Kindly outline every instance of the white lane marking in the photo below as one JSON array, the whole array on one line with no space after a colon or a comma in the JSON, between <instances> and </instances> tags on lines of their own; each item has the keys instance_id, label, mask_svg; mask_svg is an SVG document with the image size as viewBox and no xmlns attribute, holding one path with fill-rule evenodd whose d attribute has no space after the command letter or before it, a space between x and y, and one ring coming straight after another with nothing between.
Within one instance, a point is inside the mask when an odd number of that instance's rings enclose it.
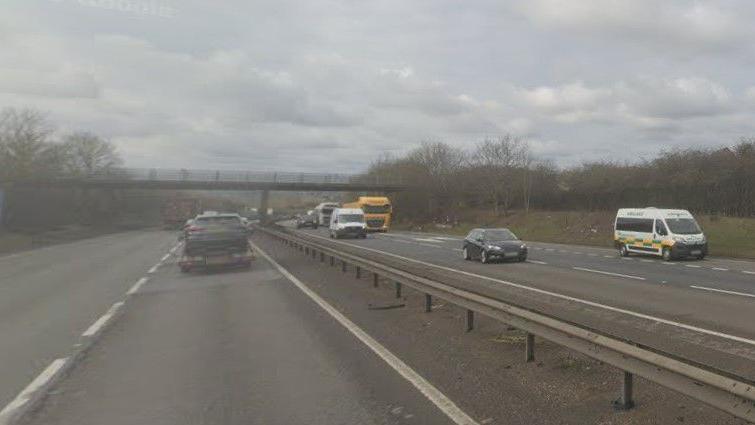
<instances>
[{"instance_id":1,"label":"white lane marking","mask_svg":"<svg viewBox=\"0 0 755 425\"><path fill-rule=\"evenodd\" d=\"M443 237L438 236L433 238L436 239L448 241L458 241L462 240L461 238Z\"/></svg>"},{"instance_id":2,"label":"white lane marking","mask_svg":"<svg viewBox=\"0 0 755 425\"><path fill-rule=\"evenodd\" d=\"M526 260L527 262L537 264L543 265L547 265L547 263L543 261L535 260Z\"/></svg>"},{"instance_id":3,"label":"white lane marking","mask_svg":"<svg viewBox=\"0 0 755 425\"><path fill-rule=\"evenodd\" d=\"M455 423L461 425L477 425L477 422L464 412L451 400L409 366L336 309L278 263L252 242L250 243L256 251L305 294L329 314L391 367L415 387L429 400L434 404Z\"/></svg>"},{"instance_id":4,"label":"white lane marking","mask_svg":"<svg viewBox=\"0 0 755 425\"><path fill-rule=\"evenodd\" d=\"M545 250L551 252L555 251L555 249L551 248L545 248Z\"/></svg>"},{"instance_id":5,"label":"white lane marking","mask_svg":"<svg viewBox=\"0 0 755 425\"><path fill-rule=\"evenodd\" d=\"M669 262L662 262L661 264L665 265L669 265L669 266L673 265L677 265L677 263Z\"/></svg>"},{"instance_id":6,"label":"white lane marking","mask_svg":"<svg viewBox=\"0 0 755 425\"><path fill-rule=\"evenodd\" d=\"M538 247L533 247L533 249L537 250L541 250L544 248Z\"/></svg>"},{"instance_id":7,"label":"white lane marking","mask_svg":"<svg viewBox=\"0 0 755 425\"><path fill-rule=\"evenodd\" d=\"M9 424L18 409L22 407L31 400L33 394L48 383L60 370L67 362L68 358L61 358L55 360L45 369L25 388L9 403L0 412L0 424L4 425Z\"/></svg>"},{"instance_id":8,"label":"white lane marking","mask_svg":"<svg viewBox=\"0 0 755 425\"><path fill-rule=\"evenodd\" d=\"M718 267L712 267L712 270L721 271L727 271L730 269Z\"/></svg>"},{"instance_id":9,"label":"white lane marking","mask_svg":"<svg viewBox=\"0 0 755 425\"><path fill-rule=\"evenodd\" d=\"M152 274L155 273L161 264L159 263L158 263L148 270L148 274Z\"/></svg>"},{"instance_id":10,"label":"white lane marking","mask_svg":"<svg viewBox=\"0 0 755 425\"><path fill-rule=\"evenodd\" d=\"M558 250L559 253L569 253L569 251L563 250Z\"/></svg>"},{"instance_id":11,"label":"white lane marking","mask_svg":"<svg viewBox=\"0 0 755 425\"><path fill-rule=\"evenodd\" d=\"M587 255L592 257L596 257L599 255L594 253L593 253L588 253Z\"/></svg>"},{"instance_id":12,"label":"white lane marking","mask_svg":"<svg viewBox=\"0 0 755 425\"><path fill-rule=\"evenodd\" d=\"M742 271L742 273L748 274L755 275L755 271Z\"/></svg>"},{"instance_id":13,"label":"white lane marking","mask_svg":"<svg viewBox=\"0 0 755 425\"><path fill-rule=\"evenodd\" d=\"M734 295L749 297L755 298L755 294L739 292L735 291L724 290L713 288L701 286L692 285L689 287L703 290L724 293Z\"/></svg>"},{"instance_id":14,"label":"white lane marking","mask_svg":"<svg viewBox=\"0 0 755 425\"><path fill-rule=\"evenodd\" d=\"M84 337L90 337L96 334L110 319L124 303L122 302L117 302L103 315L88 328L82 335Z\"/></svg>"},{"instance_id":15,"label":"white lane marking","mask_svg":"<svg viewBox=\"0 0 755 425\"><path fill-rule=\"evenodd\" d=\"M613 276L621 277L638 280L646 280L646 278L642 277L611 272L592 269L579 267L571 267L575 270L577 270Z\"/></svg>"},{"instance_id":16,"label":"white lane marking","mask_svg":"<svg viewBox=\"0 0 755 425\"><path fill-rule=\"evenodd\" d=\"M582 255L583 253L579 251L575 251L574 254Z\"/></svg>"},{"instance_id":17,"label":"white lane marking","mask_svg":"<svg viewBox=\"0 0 755 425\"><path fill-rule=\"evenodd\" d=\"M436 245L432 245L423 243L419 243L416 245L427 247L438 249L446 249L446 247Z\"/></svg>"},{"instance_id":18,"label":"white lane marking","mask_svg":"<svg viewBox=\"0 0 755 425\"><path fill-rule=\"evenodd\" d=\"M605 255L602 257L607 258L615 258L615 256L609 255Z\"/></svg>"},{"instance_id":19,"label":"white lane marking","mask_svg":"<svg viewBox=\"0 0 755 425\"><path fill-rule=\"evenodd\" d=\"M633 258L625 257L621 257L622 260L632 261L636 259Z\"/></svg>"},{"instance_id":20,"label":"white lane marking","mask_svg":"<svg viewBox=\"0 0 755 425\"><path fill-rule=\"evenodd\" d=\"M143 277L137 281L130 289L127 293L127 295L132 295L139 291L139 289L149 280L147 279L149 278Z\"/></svg>"},{"instance_id":21,"label":"white lane marking","mask_svg":"<svg viewBox=\"0 0 755 425\"><path fill-rule=\"evenodd\" d=\"M530 291L594 307L629 315L640 318L718 337L744 343L755 346L755 340L728 334L678 322L646 314L607 305L537 288L498 279L474 273L426 262L402 256L384 251L347 243L340 241L332 241L336 243L359 248L365 250L379 253L426 266L435 267L439 269L468 276L482 279L516 288ZM328 241L330 239L318 236L314 237Z\"/></svg>"},{"instance_id":22,"label":"white lane marking","mask_svg":"<svg viewBox=\"0 0 755 425\"><path fill-rule=\"evenodd\" d=\"M655 260L643 259L639 260L642 262L651 263L655 262Z\"/></svg>"},{"instance_id":23,"label":"white lane marking","mask_svg":"<svg viewBox=\"0 0 755 425\"><path fill-rule=\"evenodd\" d=\"M165 262L170 256L170 254L166 254L166 255L162 257L160 261L163 262Z\"/></svg>"},{"instance_id":24,"label":"white lane marking","mask_svg":"<svg viewBox=\"0 0 755 425\"><path fill-rule=\"evenodd\" d=\"M423 242L427 242L440 243L442 242L436 239L426 238L412 238L416 241Z\"/></svg>"},{"instance_id":25,"label":"white lane marking","mask_svg":"<svg viewBox=\"0 0 755 425\"><path fill-rule=\"evenodd\" d=\"M702 266L690 264L686 264L685 267L694 268L701 268Z\"/></svg>"}]
</instances>

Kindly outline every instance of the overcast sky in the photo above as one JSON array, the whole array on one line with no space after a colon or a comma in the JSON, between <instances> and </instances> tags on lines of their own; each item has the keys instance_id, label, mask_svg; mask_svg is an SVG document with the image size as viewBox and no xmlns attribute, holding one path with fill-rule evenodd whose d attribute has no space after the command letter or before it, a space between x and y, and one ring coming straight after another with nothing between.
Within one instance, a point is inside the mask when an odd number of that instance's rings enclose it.
<instances>
[{"instance_id":1,"label":"overcast sky","mask_svg":"<svg viewBox=\"0 0 755 425\"><path fill-rule=\"evenodd\" d=\"M468 148L483 138L509 132L528 139L536 155L566 166L597 159L629 160L652 157L663 148L732 145L740 136L755 136L755 5L752 1L536 0L513 1L405 0L373 1L227 0L1 0L0 5L0 106L34 107L46 112L61 132L87 128L115 142L129 166L143 167L356 172L382 153L402 154L425 140L439 140Z\"/></svg>"}]
</instances>

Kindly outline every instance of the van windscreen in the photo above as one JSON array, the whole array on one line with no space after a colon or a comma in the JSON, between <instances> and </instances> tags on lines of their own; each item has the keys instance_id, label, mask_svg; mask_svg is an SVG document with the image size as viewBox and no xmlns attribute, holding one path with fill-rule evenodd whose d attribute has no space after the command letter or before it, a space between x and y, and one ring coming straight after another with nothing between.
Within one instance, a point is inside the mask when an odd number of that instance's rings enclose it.
<instances>
[{"instance_id":1,"label":"van windscreen","mask_svg":"<svg viewBox=\"0 0 755 425\"><path fill-rule=\"evenodd\" d=\"M339 216L339 220L342 222L346 223L351 222L364 222L364 216L359 214L344 214Z\"/></svg>"},{"instance_id":2,"label":"van windscreen","mask_svg":"<svg viewBox=\"0 0 755 425\"><path fill-rule=\"evenodd\" d=\"M671 232L675 234L696 234L703 233L699 226L694 219L690 218L666 218L666 221Z\"/></svg>"}]
</instances>

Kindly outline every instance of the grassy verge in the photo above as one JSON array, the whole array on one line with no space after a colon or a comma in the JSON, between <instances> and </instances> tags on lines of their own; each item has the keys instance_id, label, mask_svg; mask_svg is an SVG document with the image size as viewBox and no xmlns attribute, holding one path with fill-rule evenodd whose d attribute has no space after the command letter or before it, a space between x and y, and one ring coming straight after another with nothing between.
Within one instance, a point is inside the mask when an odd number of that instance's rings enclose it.
<instances>
[{"instance_id":1,"label":"grassy verge","mask_svg":"<svg viewBox=\"0 0 755 425\"><path fill-rule=\"evenodd\" d=\"M423 231L456 235L465 235L471 229L477 227L508 227L524 240L608 247L613 247L613 223L615 212L544 211L514 212L505 217L496 217L486 211L467 211L460 219L459 225L452 227L438 226L431 224L424 224L401 222L395 224L394 228L401 230ZM747 258L755 259L755 218L741 218L706 216L696 216L709 241L710 254L716 256Z\"/></svg>"}]
</instances>

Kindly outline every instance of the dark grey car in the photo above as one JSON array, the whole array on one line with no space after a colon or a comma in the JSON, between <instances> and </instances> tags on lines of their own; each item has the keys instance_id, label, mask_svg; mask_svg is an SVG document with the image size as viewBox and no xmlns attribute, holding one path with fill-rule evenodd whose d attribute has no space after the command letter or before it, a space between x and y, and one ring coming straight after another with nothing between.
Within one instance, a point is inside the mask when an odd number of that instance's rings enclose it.
<instances>
[{"instance_id":1,"label":"dark grey car","mask_svg":"<svg viewBox=\"0 0 755 425\"><path fill-rule=\"evenodd\" d=\"M304 227L310 227L314 229L318 228L317 220L314 214L303 214L296 217L296 226L299 230Z\"/></svg>"},{"instance_id":2,"label":"dark grey car","mask_svg":"<svg viewBox=\"0 0 755 425\"><path fill-rule=\"evenodd\" d=\"M506 260L525 261L528 253L526 244L517 238L510 230L503 228L498 228L494 229L473 229L466 237L463 243L463 253L464 259L469 260L478 259L483 263L488 263L495 260Z\"/></svg>"}]
</instances>

